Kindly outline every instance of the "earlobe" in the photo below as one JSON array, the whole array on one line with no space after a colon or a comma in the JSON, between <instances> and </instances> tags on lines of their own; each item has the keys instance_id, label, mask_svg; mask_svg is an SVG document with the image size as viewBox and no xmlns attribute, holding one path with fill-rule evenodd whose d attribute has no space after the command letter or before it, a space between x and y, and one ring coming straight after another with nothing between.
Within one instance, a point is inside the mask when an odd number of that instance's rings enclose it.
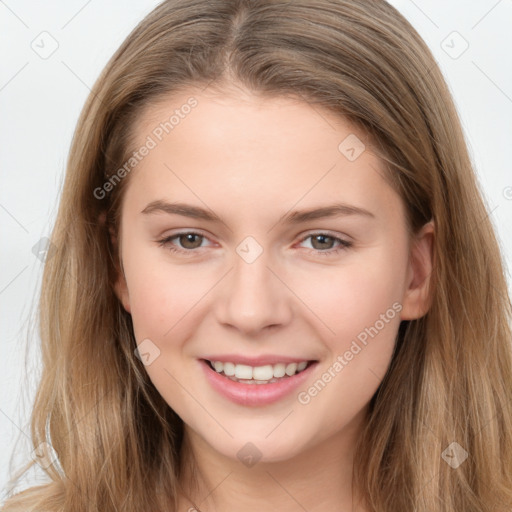
<instances>
[{"instance_id":1,"label":"earlobe","mask_svg":"<svg viewBox=\"0 0 512 512\"><path fill-rule=\"evenodd\" d=\"M118 242L118 238L112 227L109 227L109 232L111 244L114 252L117 256L115 267L117 278L114 284L114 292L126 311L131 314L128 288L121 259L120 248Z\"/></svg>"},{"instance_id":2,"label":"earlobe","mask_svg":"<svg viewBox=\"0 0 512 512\"><path fill-rule=\"evenodd\" d=\"M114 290L116 295L120 301L124 308L128 313L132 313L131 312L128 289L126 281L124 274L122 270L118 273L118 277L114 285Z\"/></svg>"},{"instance_id":3,"label":"earlobe","mask_svg":"<svg viewBox=\"0 0 512 512\"><path fill-rule=\"evenodd\" d=\"M434 243L435 231L433 221L429 221L421 229L411 242L408 273L401 315L401 320L410 320L417 319L425 315L429 311L431 299L429 292L431 285L431 277L434 261Z\"/></svg>"}]
</instances>

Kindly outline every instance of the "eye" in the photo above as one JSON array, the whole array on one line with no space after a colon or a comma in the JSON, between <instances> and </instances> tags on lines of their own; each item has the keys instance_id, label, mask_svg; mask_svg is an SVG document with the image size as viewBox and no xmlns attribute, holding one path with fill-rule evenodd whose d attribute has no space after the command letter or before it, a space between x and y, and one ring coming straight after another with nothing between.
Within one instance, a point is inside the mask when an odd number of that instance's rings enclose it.
<instances>
[{"instance_id":1,"label":"eye","mask_svg":"<svg viewBox=\"0 0 512 512\"><path fill-rule=\"evenodd\" d=\"M351 247L353 243L330 234L328 233L320 232L310 234L301 240L301 242L311 239L313 248L312 251L317 254L328 255L337 254ZM332 248L333 244L335 244L338 243L337 248Z\"/></svg>"},{"instance_id":2,"label":"eye","mask_svg":"<svg viewBox=\"0 0 512 512\"><path fill-rule=\"evenodd\" d=\"M202 242L208 238L197 232L190 231L177 233L166 237L158 241L159 245L165 247L171 252L185 254L190 254L203 247ZM352 242L343 239L332 235L326 232L316 232L308 235L301 240L302 243L311 238L313 248L309 250L315 254L330 255L335 255L353 246ZM181 247L172 242L177 239Z\"/></svg>"},{"instance_id":3,"label":"eye","mask_svg":"<svg viewBox=\"0 0 512 512\"><path fill-rule=\"evenodd\" d=\"M188 253L192 252L196 249L200 248L203 240L207 240L205 236L199 233L195 232L182 232L164 238L158 241L159 245L163 246L172 252L184 253ZM183 248L175 247L177 246L171 242L177 238Z\"/></svg>"}]
</instances>

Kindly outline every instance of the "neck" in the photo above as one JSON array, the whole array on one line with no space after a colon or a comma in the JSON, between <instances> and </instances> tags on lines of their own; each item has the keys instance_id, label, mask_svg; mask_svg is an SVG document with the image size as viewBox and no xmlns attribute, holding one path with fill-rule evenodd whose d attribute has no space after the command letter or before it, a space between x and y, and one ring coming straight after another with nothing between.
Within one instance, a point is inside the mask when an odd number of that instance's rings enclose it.
<instances>
[{"instance_id":1,"label":"neck","mask_svg":"<svg viewBox=\"0 0 512 512\"><path fill-rule=\"evenodd\" d=\"M365 418L365 408L352 423L332 437L309 447L290 459L266 462L261 461L248 468L238 460L227 457L215 450L186 425L181 454L183 465L181 484L184 492L180 499L179 510L194 512L233 512L241 510L248 512L277 509L283 512L306 510L313 512L328 510L338 510L342 512L364 512L363 508L357 507L354 499L352 475L355 446Z\"/></svg>"}]
</instances>

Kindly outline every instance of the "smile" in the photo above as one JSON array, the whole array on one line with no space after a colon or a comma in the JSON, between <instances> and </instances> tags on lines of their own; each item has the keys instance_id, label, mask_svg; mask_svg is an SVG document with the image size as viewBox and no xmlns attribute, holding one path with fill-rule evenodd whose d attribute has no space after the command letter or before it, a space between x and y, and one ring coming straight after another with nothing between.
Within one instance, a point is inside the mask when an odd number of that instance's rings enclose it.
<instances>
[{"instance_id":1,"label":"smile","mask_svg":"<svg viewBox=\"0 0 512 512\"><path fill-rule=\"evenodd\" d=\"M302 361L298 363L279 363L272 365L266 365L253 367L248 365L229 362L215 361L208 361L210 365L216 372L225 376L236 382L243 382L247 384L265 384L275 382L282 378L290 377L303 371L308 366L308 361Z\"/></svg>"},{"instance_id":2,"label":"smile","mask_svg":"<svg viewBox=\"0 0 512 512\"><path fill-rule=\"evenodd\" d=\"M268 364L261 366L253 366L225 361L212 361L200 358L199 362L207 381L215 392L234 403L246 406L263 406L276 402L289 396L311 376L319 361L302 361L287 363Z\"/></svg>"}]
</instances>

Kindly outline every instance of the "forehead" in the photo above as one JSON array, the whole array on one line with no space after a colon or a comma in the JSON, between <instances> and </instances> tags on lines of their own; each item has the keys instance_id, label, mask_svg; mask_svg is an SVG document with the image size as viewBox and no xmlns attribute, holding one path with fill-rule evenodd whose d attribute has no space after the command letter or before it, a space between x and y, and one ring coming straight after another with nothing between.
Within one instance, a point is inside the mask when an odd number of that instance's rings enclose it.
<instances>
[{"instance_id":1,"label":"forehead","mask_svg":"<svg viewBox=\"0 0 512 512\"><path fill-rule=\"evenodd\" d=\"M207 199L217 203L220 193L225 202L235 198L245 207L259 203L279 207L307 202L331 202L347 199L368 203L390 202L393 194L386 182L384 164L374 152L368 136L345 119L328 110L295 98L283 97L265 98L244 92L237 93L203 92L191 89L168 97L149 106L139 118L134 128L136 148L151 138L153 147L138 165L131 179L139 185L131 191L148 201L166 196L171 199L178 194L180 199Z\"/></svg>"},{"instance_id":2,"label":"forehead","mask_svg":"<svg viewBox=\"0 0 512 512\"><path fill-rule=\"evenodd\" d=\"M135 123L133 133L139 141L152 132L157 139L180 138L203 137L202 144L212 141L234 147L238 145L246 150L244 143L267 142L270 148L275 142L288 148L292 143L307 142L305 149L309 150L314 146L319 150L336 147L341 134L356 136L368 149L371 144L367 133L352 123L345 117L322 106L306 102L303 98L288 96L264 96L260 94L251 93L244 89L230 89L226 91L190 89L178 92L148 104L142 111ZM323 147L319 146L320 138L324 139Z\"/></svg>"}]
</instances>

